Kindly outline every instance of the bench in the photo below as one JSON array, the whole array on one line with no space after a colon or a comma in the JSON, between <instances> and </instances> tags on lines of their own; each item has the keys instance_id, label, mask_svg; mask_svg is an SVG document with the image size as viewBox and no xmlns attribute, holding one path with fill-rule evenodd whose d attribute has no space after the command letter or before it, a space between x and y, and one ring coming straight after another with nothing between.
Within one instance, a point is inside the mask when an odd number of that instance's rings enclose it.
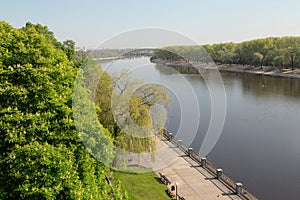
<instances>
[{"instance_id":1,"label":"bench","mask_svg":"<svg viewBox=\"0 0 300 200\"><path fill-rule=\"evenodd\" d=\"M167 191L168 195L172 198L176 198L176 195L178 199L181 200L185 200L185 198L176 194L176 187L175 185L171 185L171 181L164 175L159 172L160 177L160 181L161 180L163 184L167 185Z\"/></svg>"},{"instance_id":2,"label":"bench","mask_svg":"<svg viewBox=\"0 0 300 200\"><path fill-rule=\"evenodd\" d=\"M171 181L164 175L159 172L160 177L160 181L161 180L163 184L168 185L172 184L171 183Z\"/></svg>"}]
</instances>

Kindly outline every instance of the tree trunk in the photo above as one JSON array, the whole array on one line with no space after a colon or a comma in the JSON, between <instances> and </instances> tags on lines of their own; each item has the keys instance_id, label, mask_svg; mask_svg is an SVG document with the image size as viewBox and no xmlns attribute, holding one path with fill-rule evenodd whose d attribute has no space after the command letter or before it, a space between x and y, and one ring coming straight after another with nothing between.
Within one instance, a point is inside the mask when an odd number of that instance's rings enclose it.
<instances>
[{"instance_id":1,"label":"tree trunk","mask_svg":"<svg viewBox=\"0 0 300 200\"><path fill-rule=\"evenodd\" d=\"M294 57L292 55L291 60L291 64L292 70L296 69L294 67Z\"/></svg>"}]
</instances>

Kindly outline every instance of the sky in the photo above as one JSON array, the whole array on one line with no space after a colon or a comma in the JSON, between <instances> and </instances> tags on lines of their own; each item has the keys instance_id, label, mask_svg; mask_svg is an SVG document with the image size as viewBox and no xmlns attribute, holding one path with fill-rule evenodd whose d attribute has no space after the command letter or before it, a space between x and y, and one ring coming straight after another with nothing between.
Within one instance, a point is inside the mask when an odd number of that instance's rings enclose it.
<instances>
[{"instance_id":1,"label":"sky","mask_svg":"<svg viewBox=\"0 0 300 200\"><path fill-rule=\"evenodd\" d=\"M0 20L6 21L16 28L24 26L27 21L34 23L39 23L48 26L50 30L54 32L56 37L61 41L68 39L73 39L78 47L95 48L117 35L133 30L145 28L156 28L172 31L185 36L199 44L209 44L223 42L239 42L259 38L274 36L300 36L300 1L296 0L180 0L118 0L46 0L0 0ZM156 37L155 39L163 44L167 37ZM134 42L135 36L126 39L130 42ZM152 35L150 32L145 38Z\"/></svg>"}]
</instances>

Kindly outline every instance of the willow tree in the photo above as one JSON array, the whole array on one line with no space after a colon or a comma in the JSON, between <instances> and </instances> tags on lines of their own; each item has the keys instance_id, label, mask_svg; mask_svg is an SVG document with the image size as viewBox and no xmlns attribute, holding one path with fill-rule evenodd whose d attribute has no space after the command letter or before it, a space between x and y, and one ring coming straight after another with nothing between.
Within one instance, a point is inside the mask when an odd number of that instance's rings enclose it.
<instances>
[{"instance_id":1,"label":"willow tree","mask_svg":"<svg viewBox=\"0 0 300 200\"><path fill-rule=\"evenodd\" d=\"M99 120L101 124L112 132L116 146L127 151L139 153L144 152L149 152L155 150L155 145L152 136L160 130L164 125L164 117L159 116L159 111L151 115L151 108L157 104L167 107L169 101L168 92L162 85L145 84L141 81L132 77L127 71L124 71L120 74L111 76L105 72L102 73L97 86L95 102L100 108L98 115Z\"/></svg>"}]
</instances>

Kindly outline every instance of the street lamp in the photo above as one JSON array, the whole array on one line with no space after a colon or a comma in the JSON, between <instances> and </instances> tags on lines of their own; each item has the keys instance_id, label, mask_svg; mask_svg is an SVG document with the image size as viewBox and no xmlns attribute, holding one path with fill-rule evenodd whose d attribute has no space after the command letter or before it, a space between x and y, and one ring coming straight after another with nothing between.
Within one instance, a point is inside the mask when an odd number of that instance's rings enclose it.
<instances>
[{"instance_id":1,"label":"street lamp","mask_svg":"<svg viewBox=\"0 0 300 200\"><path fill-rule=\"evenodd\" d=\"M178 199L178 182L175 182L175 186L176 194L176 200Z\"/></svg>"}]
</instances>

